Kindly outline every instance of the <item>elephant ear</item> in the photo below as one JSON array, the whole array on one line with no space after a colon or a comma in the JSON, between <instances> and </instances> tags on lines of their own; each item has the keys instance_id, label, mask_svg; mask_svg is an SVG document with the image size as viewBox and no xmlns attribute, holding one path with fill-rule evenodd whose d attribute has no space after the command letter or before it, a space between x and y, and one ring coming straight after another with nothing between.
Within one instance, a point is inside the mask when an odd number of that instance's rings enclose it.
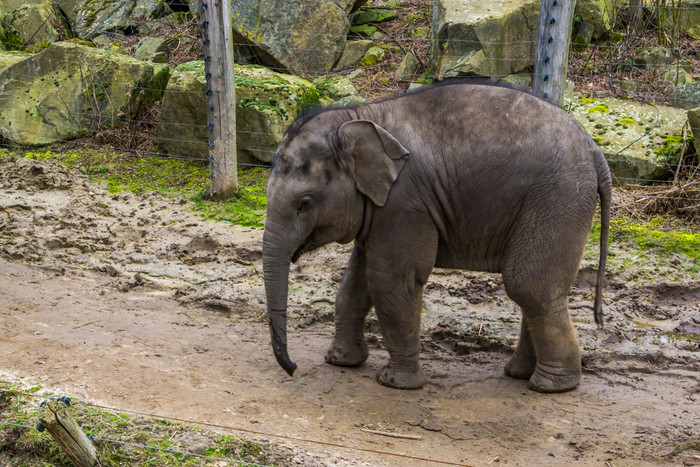
<instances>
[{"instance_id":1,"label":"elephant ear","mask_svg":"<svg viewBox=\"0 0 700 467\"><path fill-rule=\"evenodd\" d=\"M380 207L385 204L391 187L397 178L407 159L409 151L405 148L388 132L370 120L354 120L344 123L338 130L339 140L344 151L351 160L351 173L355 180L357 189L371 199L373 203Z\"/></svg>"}]
</instances>

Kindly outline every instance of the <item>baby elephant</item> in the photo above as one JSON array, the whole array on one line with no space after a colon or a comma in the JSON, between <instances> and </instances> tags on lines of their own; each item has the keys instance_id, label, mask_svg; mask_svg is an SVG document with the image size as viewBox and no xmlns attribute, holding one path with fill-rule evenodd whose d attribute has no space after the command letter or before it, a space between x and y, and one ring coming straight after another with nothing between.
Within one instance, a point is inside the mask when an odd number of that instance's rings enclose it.
<instances>
[{"instance_id":1,"label":"baby elephant","mask_svg":"<svg viewBox=\"0 0 700 467\"><path fill-rule=\"evenodd\" d=\"M340 366L359 366L369 357L363 331L366 315L374 306L390 360L378 373L378 382L387 386L407 389L423 387L425 380L419 361L422 293L433 266L502 273L506 294L523 309L519 345L504 370L511 377L529 379L529 388L543 392L559 392L574 389L581 379L580 350L567 308L567 294L575 278L599 197L602 223L594 316L601 325L601 292L608 242L611 177L604 155L580 125L563 110L529 94L508 88L459 82L431 87L387 100L349 108L329 109L301 116L290 126L277 151L268 184L268 211L263 243L264 275L272 345L277 361L291 375L297 367L287 355L286 318L289 266L302 254L332 242L355 242L352 255L336 299L335 336L325 361Z\"/></svg>"}]
</instances>

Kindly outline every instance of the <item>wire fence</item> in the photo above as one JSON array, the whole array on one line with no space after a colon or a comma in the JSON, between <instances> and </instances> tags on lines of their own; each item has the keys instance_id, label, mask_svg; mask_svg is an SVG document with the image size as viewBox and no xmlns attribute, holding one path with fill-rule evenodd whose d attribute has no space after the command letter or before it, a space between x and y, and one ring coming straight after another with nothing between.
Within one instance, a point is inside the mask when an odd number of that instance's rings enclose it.
<instances>
[{"instance_id":1,"label":"wire fence","mask_svg":"<svg viewBox=\"0 0 700 467\"><path fill-rule=\"evenodd\" d=\"M55 139L57 144L68 142L73 146L97 149L108 144L116 151L133 152L143 156L206 162L208 146L205 96L202 89L187 90L149 86L142 83L130 83L130 95L156 95L148 102L132 103L133 107L120 112L109 108L112 91L100 81L109 77L100 70L89 74L91 65L78 58L62 60L45 57L42 65L56 69L64 67L82 71L83 106L66 102L64 109L56 109L66 119L79 125L79 133L89 136L75 140L76 130L68 137ZM599 39L586 44L584 52L575 52L579 28L574 28L569 72L578 89L588 95L614 95L631 80L621 74L629 69L645 95L633 94L639 101L667 102L672 84L659 83L658 68L662 66L684 66L697 74L698 59L695 55L699 42L691 40L685 32L671 30L668 34L671 57L658 62L645 62L643 67L637 67L632 57L653 45L659 29L654 17L663 9L669 18L695 14L698 9L682 2L647 2L643 27L630 32L629 22L630 8L620 8L602 12L606 23L594 25L607 30ZM463 60L465 51L481 49L507 50L515 47L520 53L500 58L490 53L486 55L484 69L501 70L506 62L508 71L490 73L489 77L495 80L507 79L513 75L510 70L518 70L527 78L531 72L537 40L532 30L529 37L518 37L507 41L476 38L450 38L448 53L439 55L439 49L446 45L434 30L430 35L432 10L428 13L429 0L402 1L398 21L374 24L383 35L374 42L393 46L393 50L385 61L362 67L364 75L355 82L361 94L371 97L403 89L412 81L430 82L440 77L435 67L437 54L442 62ZM141 35L161 33L171 44L187 42L187 53L172 58L171 64L190 59L204 60L200 23L198 18L189 19L181 13L172 13L165 22L145 22L140 29ZM238 152L253 156L239 159L240 167L268 166L275 152L274 146L259 144L260 140L279 141L280 133L239 128ZM188 102L201 101L201 112L182 120L159 114L160 104L179 95ZM658 161L639 160L634 163L667 166L669 175L680 169L683 173L697 168L697 157L692 154L692 145L687 150L676 143L674 151L685 150L684 157ZM288 51L289 56L328 53L328 49L312 45L329 42L325 33L306 33L302 43L313 46L299 46ZM4 70L4 94L13 86L28 86L27 81L37 80L36 71L24 72L21 67L14 66ZM276 72L290 72L289 68L264 59L269 53L239 36L233 47L254 49L255 61ZM416 53L420 65L411 76L398 80L391 70L405 54ZM124 45L123 51L131 52L139 42L135 35L116 31L107 33L111 42ZM342 70L307 69L304 74L308 77L327 75L344 76L357 65ZM23 142L14 140L6 132L0 146L8 150L22 148ZM649 178L621 176L617 180L629 184L649 183ZM578 2L579 9L600 9L599 2ZM622 162L629 150L614 155L610 162ZM425 36L411 37L416 28L426 28ZM17 101L9 102L0 93L0 106L12 106ZM170 129L183 134L177 137L158 134ZM5 48L17 48L15 42L5 38ZM615 36L617 29L627 31L623 39ZM176 148L186 146L194 150L179 153ZM668 183L666 176L652 181ZM239 109L251 104L239 102ZM360 39L351 33L348 40ZM449 51L458 51L457 55L450 55ZM577 16L577 25L583 21ZM608 88L600 86L603 80ZM114 88L114 94L123 92ZM50 79L48 75L38 79Z\"/></svg>"}]
</instances>

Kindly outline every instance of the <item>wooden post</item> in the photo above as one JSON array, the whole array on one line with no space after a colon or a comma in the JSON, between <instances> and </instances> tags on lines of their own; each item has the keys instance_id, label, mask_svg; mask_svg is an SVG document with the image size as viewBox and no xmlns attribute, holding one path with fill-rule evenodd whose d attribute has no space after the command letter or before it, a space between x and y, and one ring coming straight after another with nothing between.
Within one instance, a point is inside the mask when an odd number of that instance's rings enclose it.
<instances>
[{"instance_id":1,"label":"wooden post","mask_svg":"<svg viewBox=\"0 0 700 467\"><path fill-rule=\"evenodd\" d=\"M210 165L210 185L209 194L218 199L230 198L237 190L237 166L236 143L235 102L235 86L233 74L233 44L229 0L201 0L200 7L204 40L205 68L207 80L207 94Z\"/></svg>"},{"instance_id":2,"label":"wooden post","mask_svg":"<svg viewBox=\"0 0 700 467\"><path fill-rule=\"evenodd\" d=\"M68 413L69 402L65 399L51 399L42 403L39 413L38 419L42 427L46 429L57 442L61 448L69 457L76 467L92 467L100 464L94 447L91 442Z\"/></svg>"},{"instance_id":3,"label":"wooden post","mask_svg":"<svg viewBox=\"0 0 700 467\"><path fill-rule=\"evenodd\" d=\"M561 107L563 103L564 90L566 86L566 76L570 37L576 0L541 0L537 50L536 51L533 90L534 94L547 100Z\"/></svg>"}]
</instances>

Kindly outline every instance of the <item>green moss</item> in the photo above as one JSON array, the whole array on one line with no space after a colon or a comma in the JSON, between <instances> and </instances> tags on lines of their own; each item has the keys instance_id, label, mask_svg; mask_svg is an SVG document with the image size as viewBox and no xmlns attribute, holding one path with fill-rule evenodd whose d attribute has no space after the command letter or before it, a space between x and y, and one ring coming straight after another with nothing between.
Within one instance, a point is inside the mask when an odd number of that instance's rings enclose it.
<instances>
[{"instance_id":1,"label":"green moss","mask_svg":"<svg viewBox=\"0 0 700 467\"><path fill-rule=\"evenodd\" d=\"M620 120L619 121L620 124L627 125L632 124L636 121L632 118L627 117Z\"/></svg>"},{"instance_id":2,"label":"green moss","mask_svg":"<svg viewBox=\"0 0 700 467\"><path fill-rule=\"evenodd\" d=\"M588 49L589 45L590 45L583 35L577 33L573 41L572 46L573 50L577 52L580 52Z\"/></svg>"},{"instance_id":3,"label":"green moss","mask_svg":"<svg viewBox=\"0 0 700 467\"><path fill-rule=\"evenodd\" d=\"M227 201L213 201L202 195L197 195L192 198L195 211L200 213L203 218L219 221L228 222L240 225L262 227L266 214L266 188L269 175L269 169L263 168L255 168L239 172L239 190L234 199Z\"/></svg>"},{"instance_id":4,"label":"green moss","mask_svg":"<svg viewBox=\"0 0 700 467\"><path fill-rule=\"evenodd\" d=\"M608 113L609 109L608 108L605 104L601 104L596 106L591 107L586 111L589 113Z\"/></svg>"},{"instance_id":5,"label":"green moss","mask_svg":"<svg viewBox=\"0 0 700 467\"><path fill-rule=\"evenodd\" d=\"M278 107L276 99L270 98L267 103L260 101L260 99L256 97L257 98L244 98L239 101L239 105L246 107L254 108L262 112L270 112L279 116L286 121L290 120L289 119L289 114L285 110Z\"/></svg>"},{"instance_id":6,"label":"green moss","mask_svg":"<svg viewBox=\"0 0 700 467\"><path fill-rule=\"evenodd\" d=\"M47 152L28 152L23 156L32 158L55 159L70 168L80 168L96 182L105 182L111 194L126 191L137 193L157 192L180 197L190 204L191 209L203 218L248 226L262 226L266 215L266 191L269 168L240 169L238 175L239 191L233 199L226 201L215 201L208 198L206 194L209 183L209 171L207 162L175 159L141 158L104 151L88 151L61 153Z\"/></svg>"},{"instance_id":7,"label":"green moss","mask_svg":"<svg viewBox=\"0 0 700 467\"><path fill-rule=\"evenodd\" d=\"M687 233L682 231L670 232L659 230L663 223L662 219L656 218L648 222L642 223L629 220L616 220L611 223L611 231L614 239L634 242L643 251L653 251L660 254L679 253L696 260L700 260L700 234ZM695 267L700 271L700 261ZM599 225L596 230L599 232Z\"/></svg>"}]
</instances>

